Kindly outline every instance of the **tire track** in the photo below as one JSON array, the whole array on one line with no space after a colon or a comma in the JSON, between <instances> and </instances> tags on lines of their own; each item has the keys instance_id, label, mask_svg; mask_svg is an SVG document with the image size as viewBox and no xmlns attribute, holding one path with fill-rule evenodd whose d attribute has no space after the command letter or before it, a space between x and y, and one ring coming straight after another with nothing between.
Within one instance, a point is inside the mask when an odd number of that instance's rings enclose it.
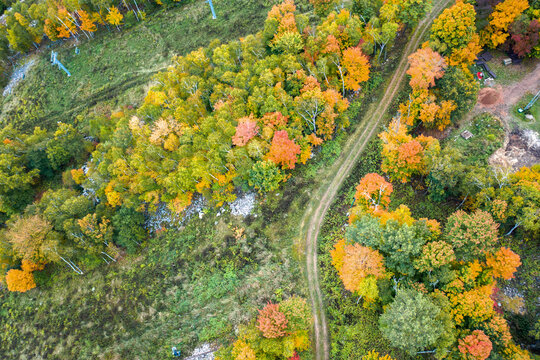
<instances>
[{"instance_id":1,"label":"tire track","mask_svg":"<svg viewBox=\"0 0 540 360\"><path fill-rule=\"evenodd\" d=\"M302 220L300 228L302 232L306 237L306 261L308 286L313 310L314 326L314 348L316 360L330 360L330 348L327 324L322 293L319 281L317 251L317 240L323 220L341 185L353 168L363 150L378 128L393 99L397 93L404 78L407 67L407 57L420 46L422 40L429 30L432 22L452 0L435 0L430 14L421 21L413 33L403 53L399 63L385 91L380 103L372 104L364 117L364 120L346 143L340 156L329 170L322 176L327 179L323 182L318 191L314 193Z\"/></svg>"}]
</instances>

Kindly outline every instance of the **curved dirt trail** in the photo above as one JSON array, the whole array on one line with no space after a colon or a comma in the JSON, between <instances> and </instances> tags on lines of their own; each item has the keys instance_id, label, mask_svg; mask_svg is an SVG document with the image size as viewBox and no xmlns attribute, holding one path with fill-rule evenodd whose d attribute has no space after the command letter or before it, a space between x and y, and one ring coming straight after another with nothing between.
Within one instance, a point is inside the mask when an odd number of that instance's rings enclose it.
<instances>
[{"instance_id":1,"label":"curved dirt trail","mask_svg":"<svg viewBox=\"0 0 540 360\"><path fill-rule=\"evenodd\" d=\"M317 240L324 217L345 178L349 175L366 145L375 133L384 115L387 111L405 76L408 56L418 48L430 28L431 23L446 6L454 0L434 0L434 5L431 12L420 22L411 37L400 60L399 64L386 88L385 92L380 102L372 104L356 130L346 143L340 156L333 165L321 176L325 179L319 189L312 195L312 199L307 208L300 226L302 236L306 236L306 258L308 287L313 310L314 324L314 340L315 360L329 360L330 346L322 293L319 282L317 251Z\"/></svg>"}]
</instances>

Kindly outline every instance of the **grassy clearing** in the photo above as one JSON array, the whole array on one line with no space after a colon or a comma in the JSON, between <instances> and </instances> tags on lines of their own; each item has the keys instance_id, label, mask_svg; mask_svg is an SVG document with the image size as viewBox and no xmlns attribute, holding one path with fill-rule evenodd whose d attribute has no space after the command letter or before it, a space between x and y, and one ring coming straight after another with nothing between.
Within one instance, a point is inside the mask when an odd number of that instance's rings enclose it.
<instances>
[{"instance_id":1,"label":"grassy clearing","mask_svg":"<svg viewBox=\"0 0 540 360\"><path fill-rule=\"evenodd\" d=\"M515 121L520 128L530 129L540 133L540 100L537 100L535 104L527 111L523 113L519 113L518 110L520 108L524 108L531 101L534 96L533 94L526 94L513 108L512 114ZM532 114L535 119L534 121L530 121L524 117L528 114Z\"/></svg>"},{"instance_id":2,"label":"grassy clearing","mask_svg":"<svg viewBox=\"0 0 540 360\"><path fill-rule=\"evenodd\" d=\"M210 210L202 219L195 217L181 230L171 230L149 241L137 257L128 257L113 265L100 267L79 277L66 272L62 266L50 267L43 273L37 273L38 289L23 294L0 292L0 358L22 359L31 354L53 359L108 359L128 358L137 359L166 358L172 345L178 346L184 354L203 342L218 343L230 341L238 324L245 322L257 314L256 310L268 301L276 301L294 294L306 297L302 272L302 259L294 249L293 242L297 224L303 212L303 205L308 199L311 180L294 179L280 194L274 194L251 215L244 219Z\"/></svg>"},{"instance_id":3,"label":"grassy clearing","mask_svg":"<svg viewBox=\"0 0 540 360\"><path fill-rule=\"evenodd\" d=\"M487 166L489 157L498 149L503 146L505 130L499 119L487 113L485 113L476 117L470 122L466 124L462 124L459 129L455 129L445 141L449 145L458 149L466 156L464 161L469 165L480 166ZM466 129L473 134L473 137L466 141L461 135Z\"/></svg>"},{"instance_id":4,"label":"grassy clearing","mask_svg":"<svg viewBox=\"0 0 540 360\"><path fill-rule=\"evenodd\" d=\"M505 66L502 61L508 57L505 53L498 50L489 50L493 56L493 59L487 64L497 77L495 83L503 86L512 84L519 81L532 72L537 63L537 60L533 58L524 58L522 64ZM474 72L480 71L484 72L483 68L474 65L473 68Z\"/></svg>"},{"instance_id":5,"label":"grassy clearing","mask_svg":"<svg viewBox=\"0 0 540 360\"><path fill-rule=\"evenodd\" d=\"M153 74L169 65L173 54L181 55L205 45L218 38L223 42L256 32L262 28L267 12L278 0L267 0L260 2L244 0L215 0L214 4L219 19L212 20L208 4L204 1L183 1L181 5L167 9L161 9L148 16L148 20L123 29L119 32L111 28L111 34L103 30L91 41L85 41L78 45L81 54L75 55L73 41L66 42L56 50L59 58L72 74L71 78L49 63L50 49L44 48L34 56L37 63L13 93L0 101L0 123L14 123L19 129L28 129L38 125L42 127L53 127L57 121L71 122L75 116L93 109L97 111L108 111L122 105L137 105L145 97L146 87ZM296 1L300 11L306 11L308 0Z\"/></svg>"}]
</instances>

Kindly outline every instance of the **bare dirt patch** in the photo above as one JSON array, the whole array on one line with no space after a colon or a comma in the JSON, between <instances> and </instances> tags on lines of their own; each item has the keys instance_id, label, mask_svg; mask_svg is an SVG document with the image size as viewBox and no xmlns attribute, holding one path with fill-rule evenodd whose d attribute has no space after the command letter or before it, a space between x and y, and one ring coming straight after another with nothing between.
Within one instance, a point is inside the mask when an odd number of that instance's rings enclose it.
<instances>
[{"instance_id":1,"label":"bare dirt patch","mask_svg":"<svg viewBox=\"0 0 540 360\"><path fill-rule=\"evenodd\" d=\"M535 131L515 129L506 137L503 147L498 150L490 157L489 162L491 166L495 167L510 168L514 171L518 170L522 167L528 167L540 163L540 139Z\"/></svg>"},{"instance_id":2,"label":"bare dirt patch","mask_svg":"<svg viewBox=\"0 0 540 360\"><path fill-rule=\"evenodd\" d=\"M502 98L500 88L499 89L493 88L485 88L481 89L478 96L478 100L479 104L486 106L496 105L502 103Z\"/></svg>"}]
</instances>

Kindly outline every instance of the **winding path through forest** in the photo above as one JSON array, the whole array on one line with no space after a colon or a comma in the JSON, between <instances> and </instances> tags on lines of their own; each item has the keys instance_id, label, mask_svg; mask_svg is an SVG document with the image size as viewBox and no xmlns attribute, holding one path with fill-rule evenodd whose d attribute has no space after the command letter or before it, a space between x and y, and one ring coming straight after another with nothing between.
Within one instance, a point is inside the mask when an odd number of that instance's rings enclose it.
<instances>
[{"instance_id":1,"label":"winding path through forest","mask_svg":"<svg viewBox=\"0 0 540 360\"><path fill-rule=\"evenodd\" d=\"M397 93L406 73L408 56L418 48L430 28L431 23L446 6L453 2L453 0L435 0L431 11L418 25L407 44L400 60L399 64L385 90L382 101L372 104L364 116L363 120L344 146L340 156L333 165L322 175L324 179L321 186L312 196L305 213L300 227L302 234L306 236L306 258L308 287L313 310L314 324L314 347L316 360L329 360L330 350L328 331L322 293L319 282L317 251L317 240L323 220L341 185L354 167L365 147L378 128L394 97Z\"/></svg>"}]
</instances>

